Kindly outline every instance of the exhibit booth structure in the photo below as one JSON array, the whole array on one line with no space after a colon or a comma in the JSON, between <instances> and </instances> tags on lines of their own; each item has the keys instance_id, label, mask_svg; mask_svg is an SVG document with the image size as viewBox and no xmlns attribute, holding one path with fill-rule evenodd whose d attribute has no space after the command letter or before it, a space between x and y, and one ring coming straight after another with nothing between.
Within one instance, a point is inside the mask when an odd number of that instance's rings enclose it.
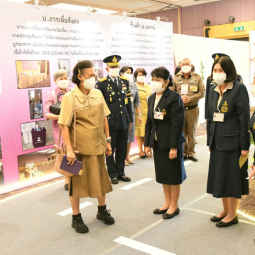
<instances>
[{"instance_id":1,"label":"exhibit booth structure","mask_svg":"<svg viewBox=\"0 0 255 255\"><path fill-rule=\"evenodd\" d=\"M56 157L56 152L52 149L54 142L51 121L43 118L42 109L45 102L46 92L57 88L53 78L53 73L61 67L68 72L68 78L71 79L73 67L81 60L90 60L94 63L97 80L107 75L106 66L102 61L107 55L122 55L121 66L131 66L135 69L141 67L145 68L148 74L155 68L159 66L164 66L174 73L173 40L173 28L172 23L167 23L141 19L134 17L113 16L100 14L65 10L35 5L0 1L0 54L1 58L0 69L0 135L1 145L0 194L49 180L61 176L53 171ZM131 153L138 153L137 146L134 142L131 148ZM146 76L146 83L150 81L150 75ZM42 104L38 106L38 99L42 100Z\"/></svg>"}]
</instances>

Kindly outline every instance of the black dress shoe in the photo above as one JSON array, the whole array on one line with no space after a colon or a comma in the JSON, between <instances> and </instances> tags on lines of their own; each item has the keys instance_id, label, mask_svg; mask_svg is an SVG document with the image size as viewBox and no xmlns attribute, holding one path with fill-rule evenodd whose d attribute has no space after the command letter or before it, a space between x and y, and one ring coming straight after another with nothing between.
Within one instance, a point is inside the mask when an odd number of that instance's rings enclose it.
<instances>
[{"instance_id":1,"label":"black dress shoe","mask_svg":"<svg viewBox=\"0 0 255 255\"><path fill-rule=\"evenodd\" d=\"M174 213L170 214L165 213L164 215L163 213L163 219L170 219L174 217L180 213L180 209L178 207L177 209Z\"/></svg>"},{"instance_id":2,"label":"black dress shoe","mask_svg":"<svg viewBox=\"0 0 255 255\"><path fill-rule=\"evenodd\" d=\"M189 155L187 159L192 160L190 161L197 162L199 160L197 159L193 156L190 157Z\"/></svg>"},{"instance_id":3,"label":"black dress shoe","mask_svg":"<svg viewBox=\"0 0 255 255\"><path fill-rule=\"evenodd\" d=\"M231 221L226 223L222 221L220 221L217 223L216 224L217 227L229 227L230 226L238 223L238 215Z\"/></svg>"},{"instance_id":4,"label":"black dress shoe","mask_svg":"<svg viewBox=\"0 0 255 255\"><path fill-rule=\"evenodd\" d=\"M114 178L112 178L111 181L112 184L118 184L118 178L116 177Z\"/></svg>"},{"instance_id":5,"label":"black dress shoe","mask_svg":"<svg viewBox=\"0 0 255 255\"><path fill-rule=\"evenodd\" d=\"M167 212L167 210L161 210L157 208L158 209L156 209L152 212L155 214L163 214Z\"/></svg>"},{"instance_id":6,"label":"black dress shoe","mask_svg":"<svg viewBox=\"0 0 255 255\"><path fill-rule=\"evenodd\" d=\"M188 156L184 156L184 161L188 159Z\"/></svg>"},{"instance_id":7,"label":"black dress shoe","mask_svg":"<svg viewBox=\"0 0 255 255\"><path fill-rule=\"evenodd\" d=\"M121 180L125 182L129 182L132 180L128 177L126 176L118 176L118 180Z\"/></svg>"},{"instance_id":8,"label":"black dress shoe","mask_svg":"<svg viewBox=\"0 0 255 255\"><path fill-rule=\"evenodd\" d=\"M211 219L212 222L218 222L222 220L222 219L226 217L227 216L224 216L220 218L216 216L213 216Z\"/></svg>"},{"instance_id":9,"label":"black dress shoe","mask_svg":"<svg viewBox=\"0 0 255 255\"><path fill-rule=\"evenodd\" d=\"M64 188L67 192L69 190L69 186L68 183L64 185Z\"/></svg>"}]
</instances>

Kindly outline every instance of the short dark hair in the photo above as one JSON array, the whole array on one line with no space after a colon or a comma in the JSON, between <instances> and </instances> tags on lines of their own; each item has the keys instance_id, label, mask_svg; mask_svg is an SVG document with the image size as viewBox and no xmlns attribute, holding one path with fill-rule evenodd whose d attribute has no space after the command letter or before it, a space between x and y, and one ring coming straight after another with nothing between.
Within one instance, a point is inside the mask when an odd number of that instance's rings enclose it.
<instances>
[{"instance_id":1,"label":"short dark hair","mask_svg":"<svg viewBox=\"0 0 255 255\"><path fill-rule=\"evenodd\" d=\"M128 69L131 70L131 74L133 74L133 68L132 67L124 66L120 69L120 73L123 73L124 74Z\"/></svg>"},{"instance_id":2,"label":"short dark hair","mask_svg":"<svg viewBox=\"0 0 255 255\"><path fill-rule=\"evenodd\" d=\"M83 69L89 68L93 68L93 64L92 62L88 60L83 60L85 61L81 61L77 63L73 70L72 82L75 84L79 85L80 83L80 81L77 76L78 76L79 72L81 74L83 74Z\"/></svg>"},{"instance_id":3,"label":"short dark hair","mask_svg":"<svg viewBox=\"0 0 255 255\"><path fill-rule=\"evenodd\" d=\"M232 60L228 57L224 56L225 57L221 57L217 59L216 59L212 67L212 71L211 76L213 79L213 70L215 65L219 63L226 74L227 78L226 78L225 82L231 82L236 80L237 78L237 74L235 66Z\"/></svg>"},{"instance_id":4,"label":"short dark hair","mask_svg":"<svg viewBox=\"0 0 255 255\"><path fill-rule=\"evenodd\" d=\"M151 77L156 77L164 79L164 81L169 80L169 82L167 87L169 87L173 85L172 82L172 77L170 73L167 68L163 67L159 67L155 69L151 72Z\"/></svg>"},{"instance_id":5,"label":"short dark hair","mask_svg":"<svg viewBox=\"0 0 255 255\"><path fill-rule=\"evenodd\" d=\"M143 68L137 68L134 73L134 77L137 78L138 73L141 72L145 77L147 74L147 73L145 69Z\"/></svg>"}]
</instances>

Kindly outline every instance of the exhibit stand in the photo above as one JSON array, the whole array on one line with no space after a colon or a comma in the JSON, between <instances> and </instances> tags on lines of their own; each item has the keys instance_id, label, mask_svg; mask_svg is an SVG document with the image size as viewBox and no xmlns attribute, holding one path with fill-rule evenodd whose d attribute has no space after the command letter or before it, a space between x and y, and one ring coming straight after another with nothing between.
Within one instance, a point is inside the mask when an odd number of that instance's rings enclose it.
<instances>
[{"instance_id":1,"label":"exhibit stand","mask_svg":"<svg viewBox=\"0 0 255 255\"><path fill-rule=\"evenodd\" d=\"M1 169L1 179L0 194L60 176L54 170L56 154L52 148L54 142L51 122L43 119L43 106L47 91L57 88L53 78L54 72L60 68L66 69L70 80L73 68L80 60L90 60L94 62L97 79L106 76L105 65L102 61L106 56L117 54L122 56L121 66L129 65L135 69L139 67L145 68L148 74L155 68L159 66L166 66L172 74L174 71L172 23L168 23L120 16L112 16L99 14L65 10L46 7L0 1L0 54L1 58L0 67L0 113ZM137 147L134 143L131 148L132 153L137 152ZM38 106L38 99L42 100L42 104ZM146 78L147 83L150 79L149 74Z\"/></svg>"}]
</instances>

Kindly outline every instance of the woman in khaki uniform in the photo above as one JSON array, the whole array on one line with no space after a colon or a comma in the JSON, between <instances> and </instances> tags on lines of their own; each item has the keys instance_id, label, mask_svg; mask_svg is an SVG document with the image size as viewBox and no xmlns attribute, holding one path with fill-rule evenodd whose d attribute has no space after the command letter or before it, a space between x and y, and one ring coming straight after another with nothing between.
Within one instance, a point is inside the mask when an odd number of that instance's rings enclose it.
<instances>
[{"instance_id":1,"label":"woman in khaki uniform","mask_svg":"<svg viewBox=\"0 0 255 255\"><path fill-rule=\"evenodd\" d=\"M140 101L140 104L141 114L138 114L137 109L135 112L135 134L137 142L139 149L139 154L142 159L144 159L147 157L143 150L145 133L145 125L147 120L148 106L147 100L148 98L152 93L151 94L151 89L149 85L145 83L145 77L147 74L144 68L139 68L135 70L134 76L137 81L136 84L138 89ZM142 122L139 122L138 119L141 115L142 117Z\"/></svg>"},{"instance_id":2,"label":"woman in khaki uniform","mask_svg":"<svg viewBox=\"0 0 255 255\"><path fill-rule=\"evenodd\" d=\"M98 208L97 219L101 220L108 225L114 224L114 219L106 209L105 200L105 194L112 191L112 187L105 165L105 153L109 156L112 152L110 142L108 121L107 117L110 113L103 96L100 90L94 89L95 83L95 74L92 61L80 61L74 68L72 80L77 86L63 97L61 105L61 111L58 123L60 124L63 138L65 142L67 153L67 159L70 164L73 164L75 157L82 162L82 166L83 174L70 177L69 188L69 192L70 200L73 212L73 217L72 226L79 233L86 233L89 231L87 226L83 222L79 209L80 198L84 197L98 198ZM76 109L76 147L74 150L74 122L73 118L74 100ZM77 149L76 156L73 151Z\"/></svg>"}]
</instances>

